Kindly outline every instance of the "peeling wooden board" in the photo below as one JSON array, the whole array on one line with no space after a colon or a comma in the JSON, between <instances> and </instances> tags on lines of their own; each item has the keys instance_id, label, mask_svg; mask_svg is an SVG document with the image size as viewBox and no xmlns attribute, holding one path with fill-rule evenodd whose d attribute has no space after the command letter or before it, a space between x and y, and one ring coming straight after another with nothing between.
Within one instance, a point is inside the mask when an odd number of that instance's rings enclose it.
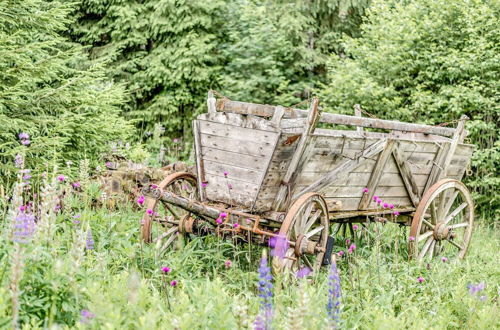
<instances>
[{"instance_id":1,"label":"peeling wooden board","mask_svg":"<svg viewBox=\"0 0 500 330\"><path fill-rule=\"evenodd\" d=\"M267 162L266 158L242 154L230 151L215 149L207 147L203 147L202 157L207 161L212 161L239 167L253 170L262 171L266 170Z\"/></svg>"},{"instance_id":2,"label":"peeling wooden board","mask_svg":"<svg viewBox=\"0 0 500 330\"><path fill-rule=\"evenodd\" d=\"M206 160L204 162L205 173L208 174L217 176L224 177L224 173L228 173L227 178L233 179L239 181L247 182L255 184L260 182L264 171L259 171L238 167L222 163Z\"/></svg>"},{"instance_id":3,"label":"peeling wooden board","mask_svg":"<svg viewBox=\"0 0 500 330\"><path fill-rule=\"evenodd\" d=\"M201 138L202 150L204 146L205 147L227 151L231 151L236 153L240 153L246 155L267 158L272 152L273 146L269 143L263 144L265 145L260 145L250 141L237 140L225 137L216 136L204 134L201 134Z\"/></svg>"},{"instance_id":4,"label":"peeling wooden board","mask_svg":"<svg viewBox=\"0 0 500 330\"><path fill-rule=\"evenodd\" d=\"M217 112L215 113L208 113L202 114L197 117L198 120L213 122L247 128L250 129L256 129L268 131L273 131L278 132L277 127L267 120L264 119L257 116L247 115L234 114L230 113Z\"/></svg>"},{"instance_id":5,"label":"peeling wooden board","mask_svg":"<svg viewBox=\"0 0 500 330\"><path fill-rule=\"evenodd\" d=\"M415 207L419 205L418 204L420 199L419 189L417 184L414 178L412 173L412 169L409 164L409 163L404 157L397 146L393 151L392 155L394 158L394 162L396 165L403 181L409 197Z\"/></svg>"}]
</instances>

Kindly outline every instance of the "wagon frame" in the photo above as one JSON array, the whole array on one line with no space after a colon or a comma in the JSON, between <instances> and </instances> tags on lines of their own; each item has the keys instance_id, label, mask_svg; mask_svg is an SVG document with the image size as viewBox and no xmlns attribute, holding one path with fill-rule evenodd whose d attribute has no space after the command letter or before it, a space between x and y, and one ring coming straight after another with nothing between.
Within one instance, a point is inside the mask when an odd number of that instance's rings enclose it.
<instances>
[{"instance_id":1,"label":"wagon frame","mask_svg":"<svg viewBox=\"0 0 500 330\"><path fill-rule=\"evenodd\" d=\"M452 252L461 258L465 256L472 232L474 208L470 193L461 181L468 166L474 147L463 143L468 131L464 129L467 116L461 117L456 128L426 125L363 117L359 106L355 105L355 116L321 112L317 98L313 98L307 110L234 101L224 97L216 99L210 90L207 101L208 111L193 121L193 128L197 176L186 172L170 174L159 186L152 186L145 189L147 209L141 222L142 239L147 242L155 241L161 251L172 245L180 235L214 233L220 235L230 235L244 241L263 244L281 239L285 242L284 258L273 258L273 267L275 271L305 267L316 269L329 262L333 247L333 239L330 235L330 221L337 224L336 232L353 231L352 223L371 221L394 222L410 226L409 256L419 260L442 253L448 244L458 251ZM355 126L355 130L318 128L318 124L327 125ZM389 133L367 132L365 128L391 131ZM160 228L154 233L153 225Z\"/></svg>"}]
</instances>

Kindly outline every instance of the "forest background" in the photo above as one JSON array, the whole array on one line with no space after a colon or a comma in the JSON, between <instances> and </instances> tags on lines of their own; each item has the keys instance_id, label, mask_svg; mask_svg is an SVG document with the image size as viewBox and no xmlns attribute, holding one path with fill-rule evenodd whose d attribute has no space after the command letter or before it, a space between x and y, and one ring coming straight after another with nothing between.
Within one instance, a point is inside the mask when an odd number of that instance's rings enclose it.
<instances>
[{"instance_id":1,"label":"forest background","mask_svg":"<svg viewBox=\"0 0 500 330\"><path fill-rule=\"evenodd\" d=\"M22 147L16 139L21 130L32 136L28 155L29 167L40 173L48 164L89 159L95 164L108 149L110 142L129 141L132 145L129 157L141 160L153 159L161 144L183 143L181 158L188 158L191 147L191 120L204 110L207 91L213 88L231 99L290 106L317 95L326 112L353 114L353 104L359 103L365 111L380 118L435 125L444 123L453 126L463 113L471 119L465 124L470 133L467 141L477 146L466 183L472 189L480 213L489 220L499 218L500 157L499 124L499 2L492 0L416 0L412 1L326 0L95 0L73 1L8 0L0 2L0 182L8 188L15 176L14 157Z\"/></svg>"}]
</instances>

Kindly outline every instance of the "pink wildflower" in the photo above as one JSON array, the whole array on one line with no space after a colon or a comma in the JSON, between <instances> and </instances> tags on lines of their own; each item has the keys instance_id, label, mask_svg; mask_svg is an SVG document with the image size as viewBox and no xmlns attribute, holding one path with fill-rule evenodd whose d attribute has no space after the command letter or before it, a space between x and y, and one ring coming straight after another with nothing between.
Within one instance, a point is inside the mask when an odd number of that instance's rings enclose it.
<instances>
[{"instance_id":1,"label":"pink wildflower","mask_svg":"<svg viewBox=\"0 0 500 330\"><path fill-rule=\"evenodd\" d=\"M381 198L380 200L379 198L377 201L377 205L378 203L380 205L382 202Z\"/></svg>"},{"instance_id":2,"label":"pink wildflower","mask_svg":"<svg viewBox=\"0 0 500 330\"><path fill-rule=\"evenodd\" d=\"M146 213L147 211L147 215L148 213L149 215L153 214L153 210L151 209L147 209Z\"/></svg>"},{"instance_id":3,"label":"pink wildflower","mask_svg":"<svg viewBox=\"0 0 500 330\"><path fill-rule=\"evenodd\" d=\"M217 218L216 221L217 224L222 224L223 220L221 218Z\"/></svg>"},{"instance_id":4,"label":"pink wildflower","mask_svg":"<svg viewBox=\"0 0 500 330\"><path fill-rule=\"evenodd\" d=\"M388 208L389 206L389 204L388 203L384 203L383 206L384 208Z\"/></svg>"},{"instance_id":5,"label":"pink wildflower","mask_svg":"<svg viewBox=\"0 0 500 330\"><path fill-rule=\"evenodd\" d=\"M441 259L443 263L447 262L448 260L448 258L446 257L442 257Z\"/></svg>"},{"instance_id":6,"label":"pink wildflower","mask_svg":"<svg viewBox=\"0 0 500 330\"><path fill-rule=\"evenodd\" d=\"M390 210L394 209L394 205L393 204L389 204L389 209L392 209Z\"/></svg>"},{"instance_id":7,"label":"pink wildflower","mask_svg":"<svg viewBox=\"0 0 500 330\"><path fill-rule=\"evenodd\" d=\"M379 198L377 197L379 196L373 196L373 200L376 202L377 202Z\"/></svg>"},{"instance_id":8,"label":"pink wildflower","mask_svg":"<svg viewBox=\"0 0 500 330\"><path fill-rule=\"evenodd\" d=\"M415 237L413 236L409 236L409 241L415 241Z\"/></svg>"},{"instance_id":9,"label":"pink wildflower","mask_svg":"<svg viewBox=\"0 0 500 330\"><path fill-rule=\"evenodd\" d=\"M351 244L348 250L348 253L354 253L352 252L356 249L356 245L354 244L355 243Z\"/></svg>"},{"instance_id":10,"label":"pink wildflower","mask_svg":"<svg viewBox=\"0 0 500 330\"><path fill-rule=\"evenodd\" d=\"M66 179L64 175L59 175L58 174L57 179L59 182L64 182Z\"/></svg>"},{"instance_id":11,"label":"pink wildflower","mask_svg":"<svg viewBox=\"0 0 500 330\"><path fill-rule=\"evenodd\" d=\"M155 184L151 184L150 187L153 189L157 189L158 187L159 186Z\"/></svg>"},{"instance_id":12,"label":"pink wildflower","mask_svg":"<svg viewBox=\"0 0 500 330\"><path fill-rule=\"evenodd\" d=\"M362 191L364 192L362 193L366 193L370 190L369 189L365 187L365 189L364 187Z\"/></svg>"},{"instance_id":13,"label":"pink wildflower","mask_svg":"<svg viewBox=\"0 0 500 330\"><path fill-rule=\"evenodd\" d=\"M30 140L26 139L27 140L22 140L21 143L26 146L30 145Z\"/></svg>"},{"instance_id":14,"label":"pink wildflower","mask_svg":"<svg viewBox=\"0 0 500 330\"><path fill-rule=\"evenodd\" d=\"M355 231L359 229L359 227L356 223L354 226L353 224L353 230L355 230Z\"/></svg>"},{"instance_id":15,"label":"pink wildflower","mask_svg":"<svg viewBox=\"0 0 500 330\"><path fill-rule=\"evenodd\" d=\"M227 213L225 212L221 212L219 216L221 218L226 218L227 217Z\"/></svg>"},{"instance_id":16,"label":"pink wildflower","mask_svg":"<svg viewBox=\"0 0 500 330\"><path fill-rule=\"evenodd\" d=\"M421 276L419 276L417 279L419 283L422 283L426 280Z\"/></svg>"},{"instance_id":17,"label":"pink wildflower","mask_svg":"<svg viewBox=\"0 0 500 330\"><path fill-rule=\"evenodd\" d=\"M224 266L228 269L231 268L232 264L233 263L229 260L226 260L224 264L226 265Z\"/></svg>"},{"instance_id":18,"label":"pink wildflower","mask_svg":"<svg viewBox=\"0 0 500 330\"><path fill-rule=\"evenodd\" d=\"M164 267L161 269L164 274L166 274L170 273L171 269L168 267Z\"/></svg>"},{"instance_id":19,"label":"pink wildflower","mask_svg":"<svg viewBox=\"0 0 500 330\"><path fill-rule=\"evenodd\" d=\"M76 188L74 189L79 188L80 188L81 185L80 182L77 181L72 184L73 188Z\"/></svg>"},{"instance_id":20,"label":"pink wildflower","mask_svg":"<svg viewBox=\"0 0 500 330\"><path fill-rule=\"evenodd\" d=\"M399 213L401 212L395 211L393 212L394 216L398 216L401 214Z\"/></svg>"},{"instance_id":21,"label":"pink wildflower","mask_svg":"<svg viewBox=\"0 0 500 330\"><path fill-rule=\"evenodd\" d=\"M226 178L228 176L228 172L226 171L223 172L223 173Z\"/></svg>"},{"instance_id":22,"label":"pink wildflower","mask_svg":"<svg viewBox=\"0 0 500 330\"><path fill-rule=\"evenodd\" d=\"M177 286L178 282L175 280L174 280L170 282L170 286L174 287Z\"/></svg>"},{"instance_id":23,"label":"pink wildflower","mask_svg":"<svg viewBox=\"0 0 500 330\"><path fill-rule=\"evenodd\" d=\"M339 257L340 256L343 256L345 252L342 250L338 252Z\"/></svg>"},{"instance_id":24,"label":"pink wildflower","mask_svg":"<svg viewBox=\"0 0 500 330\"><path fill-rule=\"evenodd\" d=\"M345 243L347 244L345 245L349 245L351 241L349 240L351 239L346 239Z\"/></svg>"},{"instance_id":25,"label":"pink wildflower","mask_svg":"<svg viewBox=\"0 0 500 330\"><path fill-rule=\"evenodd\" d=\"M138 197L137 202L139 205L143 205L145 201L145 197L142 195Z\"/></svg>"},{"instance_id":26,"label":"pink wildflower","mask_svg":"<svg viewBox=\"0 0 500 330\"><path fill-rule=\"evenodd\" d=\"M19 207L20 211L23 212L27 210L27 206L25 205L23 205Z\"/></svg>"},{"instance_id":27,"label":"pink wildflower","mask_svg":"<svg viewBox=\"0 0 500 330\"><path fill-rule=\"evenodd\" d=\"M208 183L206 182L202 182L202 187L205 188L207 187Z\"/></svg>"},{"instance_id":28,"label":"pink wildflower","mask_svg":"<svg viewBox=\"0 0 500 330\"><path fill-rule=\"evenodd\" d=\"M234 223L233 226L233 228L238 228L239 226L239 224L238 223Z\"/></svg>"},{"instance_id":29,"label":"pink wildflower","mask_svg":"<svg viewBox=\"0 0 500 330\"><path fill-rule=\"evenodd\" d=\"M231 189L233 188L232 184L228 184L228 189L232 190Z\"/></svg>"}]
</instances>

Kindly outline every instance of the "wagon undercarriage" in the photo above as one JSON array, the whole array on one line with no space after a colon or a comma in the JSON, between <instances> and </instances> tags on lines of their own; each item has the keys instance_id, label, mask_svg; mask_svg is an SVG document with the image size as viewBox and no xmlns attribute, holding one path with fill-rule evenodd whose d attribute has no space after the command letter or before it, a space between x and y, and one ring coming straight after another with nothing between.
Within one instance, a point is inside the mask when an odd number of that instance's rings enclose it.
<instances>
[{"instance_id":1,"label":"wagon undercarriage","mask_svg":"<svg viewBox=\"0 0 500 330\"><path fill-rule=\"evenodd\" d=\"M208 113L200 115L193 123L195 142L197 176L187 173L176 173L169 176L156 188L148 188L147 211L142 221L142 234L145 241L156 241L161 250L171 246L180 234L207 234L230 235L252 243L267 244L269 240L282 239L285 243L284 258L273 259L273 269L278 270L306 267L316 269L324 262L328 262L332 246L330 223L334 223L333 235L351 230L354 222L365 223L370 221L389 222L411 225L409 248L411 257L419 259L440 254L452 246L457 257L464 257L472 233L473 207L469 192L461 182L474 147L463 143L466 133L464 129L465 118L461 118L457 128L440 127L326 113L321 113L317 99L313 99L309 111L232 101L225 98L217 100L209 92ZM319 125L355 125L356 130L318 128ZM364 127L391 131L387 133L363 131Z\"/></svg>"}]
</instances>

